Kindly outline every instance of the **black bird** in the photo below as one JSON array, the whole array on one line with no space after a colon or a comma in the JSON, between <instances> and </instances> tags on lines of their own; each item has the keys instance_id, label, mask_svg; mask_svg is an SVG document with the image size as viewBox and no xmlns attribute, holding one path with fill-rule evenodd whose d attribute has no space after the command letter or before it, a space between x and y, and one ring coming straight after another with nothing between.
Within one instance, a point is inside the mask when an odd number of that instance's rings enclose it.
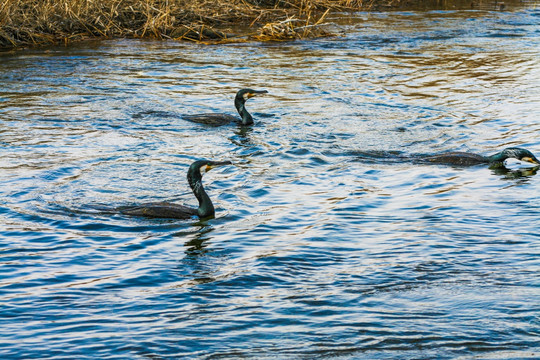
<instances>
[{"instance_id":1,"label":"black bird","mask_svg":"<svg viewBox=\"0 0 540 360\"><path fill-rule=\"evenodd\" d=\"M472 166L482 164L488 164L490 169L498 169L505 168L504 163L505 159L513 158L525 162L531 163L540 166L540 161L528 150L521 148L507 148L500 152L487 157L473 153L461 152L454 152L435 155L426 157L420 160L432 163L441 164L445 164L463 166Z\"/></svg>"},{"instance_id":2,"label":"black bird","mask_svg":"<svg viewBox=\"0 0 540 360\"><path fill-rule=\"evenodd\" d=\"M123 207L119 209L120 213L127 215L148 217L161 218L168 218L187 219L193 216L197 216L202 219L214 217L215 211L213 204L203 187L202 182L202 174L215 167L225 165L231 164L230 161L217 162L205 160L199 160L192 163L189 168L187 174L187 180L195 196L199 202L199 208L191 208L186 206L173 203L163 202L150 203L134 206Z\"/></svg>"},{"instance_id":3,"label":"black bird","mask_svg":"<svg viewBox=\"0 0 540 360\"><path fill-rule=\"evenodd\" d=\"M217 113L186 115L182 116L183 119L198 123L200 123L215 126L220 126L231 123L238 123L242 125L253 125L253 118L248 112L245 107L245 102L249 99L255 96L268 93L268 91L264 90L259 91L250 89L242 89L237 92L234 102L236 108L241 118L239 120L238 118L227 114Z\"/></svg>"}]
</instances>

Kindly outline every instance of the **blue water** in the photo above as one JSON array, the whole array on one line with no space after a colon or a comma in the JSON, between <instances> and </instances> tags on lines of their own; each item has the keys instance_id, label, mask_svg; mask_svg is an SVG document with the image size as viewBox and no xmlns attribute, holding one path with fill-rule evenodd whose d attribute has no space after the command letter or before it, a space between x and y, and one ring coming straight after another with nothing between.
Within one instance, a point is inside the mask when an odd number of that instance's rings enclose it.
<instances>
[{"instance_id":1,"label":"blue water","mask_svg":"<svg viewBox=\"0 0 540 360\"><path fill-rule=\"evenodd\" d=\"M0 357L4 359L162 359L185 358L216 359L531 359L540 357L540 176L534 171L504 172L480 166L468 168L398 162L401 155L464 151L490 155L513 145L540 154L540 13L535 8L509 12L457 11L362 13L333 20L340 37L285 43L253 43L207 46L167 41L116 40L84 43L68 47L16 51L0 54ZM190 163L199 158L232 161L233 165L215 168L202 179L217 209L215 220L147 219L104 213L95 208L165 200L196 205L184 176ZM242 87L269 90L269 95L248 100L247 107L256 119L254 127L207 127L182 120L180 115L214 111L234 113L232 97Z\"/></svg>"}]
</instances>

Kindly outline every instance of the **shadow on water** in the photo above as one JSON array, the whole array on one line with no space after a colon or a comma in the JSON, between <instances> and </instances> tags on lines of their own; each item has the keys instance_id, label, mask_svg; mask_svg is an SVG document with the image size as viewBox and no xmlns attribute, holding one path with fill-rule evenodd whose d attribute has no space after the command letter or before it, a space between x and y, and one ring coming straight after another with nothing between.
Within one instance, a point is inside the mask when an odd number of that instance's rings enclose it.
<instances>
[{"instance_id":1,"label":"shadow on water","mask_svg":"<svg viewBox=\"0 0 540 360\"><path fill-rule=\"evenodd\" d=\"M204 254L206 246L205 242L212 238L209 236L213 230L211 226L198 223L192 226L201 226L201 228L197 231L196 235L192 239L185 243L186 249L186 254L193 256L195 255ZM178 232L172 236L184 237L186 234L183 232Z\"/></svg>"},{"instance_id":2,"label":"shadow on water","mask_svg":"<svg viewBox=\"0 0 540 360\"><path fill-rule=\"evenodd\" d=\"M515 170L503 169L492 169L493 174L495 174L507 179L511 180L518 179L520 180L519 184L523 184L531 180L527 178L534 176L538 173L538 168L534 168L530 169L519 169Z\"/></svg>"},{"instance_id":3,"label":"shadow on water","mask_svg":"<svg viewBox=\"0 0 540 360\"><path fill-rule=\"evenodd\" d=\"M255 144L251 141L250 136L254 129L250 126L239 126L234 132L235 136L231 137L230 138L231 143L236 146L247 149L252 148Z\"/></svg>"}]
</instances>

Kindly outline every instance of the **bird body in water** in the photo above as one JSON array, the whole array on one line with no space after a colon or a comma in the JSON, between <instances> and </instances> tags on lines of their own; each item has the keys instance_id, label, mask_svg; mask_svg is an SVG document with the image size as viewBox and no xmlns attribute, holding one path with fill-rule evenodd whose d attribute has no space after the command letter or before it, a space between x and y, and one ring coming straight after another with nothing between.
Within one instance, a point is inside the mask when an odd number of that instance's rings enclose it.
<instances>
[{"instance_id":1,"label":"bird body in water","mask_svg":"<svg viewBox=\"0 0 540 360\"><path fill-rule=\"evenodd\" d=\"M247 100L255 96L268 93L266 90L241 89L236 93L234 104L240 116L240 120L236 117L227 114L213 113L204 114L186 115L182 116L183 119L194 122L215 126L221 126L227 124L236 122L242 125L253 125L253 119L251 115L246 109L245 104Z\"/></svg>"},{"instance_id":2,"label":"bird body in water","mask_svg":"<svg viewBox=\"0 0 540 360\"><path fill-rule=\"evenodd\" d=\"M516 159L520 161L529 163L540 166L540 161L528 150L521 148L507 148L500 152L487 157L473 153L461 152L454 152L435 155L423 158L422 161L438 164L445 164L463 166L472 166L482 164L488 164L490 169L499 169L504 168L504 161L507 159Z\"/></svg>"},{"instance_id":3,"label":"bird body in water","mask_svg":"<svg viewBox=\"0 0 540 360\"><path fill-rule=\"evenodd\" d=\"M192 163L188 170L187 177L188 182L195 196L199 202L198 208L192 208L182 205L165 202L161 202L149 203L140 205L123 207L119 209L120 213L127 215L136 216L160 218L168 218L187 219L197 215L200 219L214 217L215 213L214 205L207 194L202 185L202 177L203 173L208 171L214 167L231 164L231 161L218 162L203 160L199 160Z\"/></svg>"}]
</instances>

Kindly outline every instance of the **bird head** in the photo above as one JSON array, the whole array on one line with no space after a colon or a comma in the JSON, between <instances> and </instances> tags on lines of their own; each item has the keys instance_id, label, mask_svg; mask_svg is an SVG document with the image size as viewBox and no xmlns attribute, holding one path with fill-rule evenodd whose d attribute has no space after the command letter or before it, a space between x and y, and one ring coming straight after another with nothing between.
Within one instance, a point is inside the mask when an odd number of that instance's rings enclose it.
<instances>
[{"instance_id":1,"label":"bird head","mask_svg":"<svg viewBox=\"0 0 540 360\"><path fill-rule=\"evenodd\" d=\"M264 94L268 93L268 91L266 90L260 90L246 89L242 89L237 92L236 97L238 99L242 99L243 101L244 102L253 97Z\"/></svg>"},{"instance_id":2,"label":"bird head","mask_svg":"<svg viewBox=\"0 0 540 360\"><path fill-rule=\"evenodd\" d=\"M207 160L198 160L194 162L193 162L190 167L188 171L188 173L198 173L202 176L205 172L207 172L213 168L220 166L232 164L230 161L225 161L219 162Z\"/></svg>"},{"instance_id":3,"label":"bird head","mask_svg":"<svg viewBox=\"0 0 540 360\"><path fill-rule=\"evenodd\" d=\"M528 150L521 148L508 148L494 155L489 158L490 162L490 168L502 168L506 167L505 162L509 159L515 159L515 161L521 162L523 166L530 164L529 168L530 167L535 167L540 166L540 161Z\"/></svg>"},{"instance_id":4,"label":"bird head","mask_svg":"<svg viewBox=\"0 0 540 360\"><path fill-rule=\"evenodd\" d=\"M528 150L521 148L508 148L504 150L503 149L502 155L503 153L503 160L509 158L514 158L524 162L532 163L533 164L540 165L540 161Z\"/></svg>"}]
</instances>

